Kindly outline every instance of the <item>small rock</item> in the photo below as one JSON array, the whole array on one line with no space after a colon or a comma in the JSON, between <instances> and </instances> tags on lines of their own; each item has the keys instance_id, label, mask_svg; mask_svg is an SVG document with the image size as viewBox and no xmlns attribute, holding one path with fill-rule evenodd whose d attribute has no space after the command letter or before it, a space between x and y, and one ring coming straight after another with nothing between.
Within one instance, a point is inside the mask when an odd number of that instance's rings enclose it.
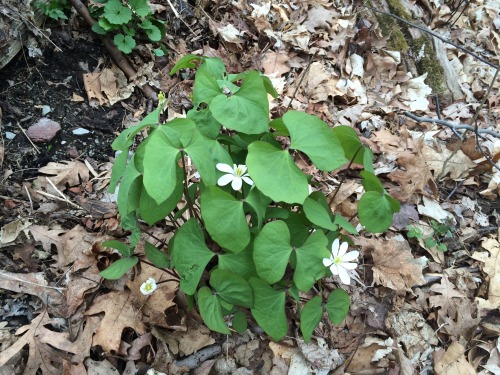
<instances>
[{"instance_id":1,"label":"small rock","mask_svg":"<svg viewBox=\"0 0 500 375\"><path fill-rule=\"evenodd\" d=\"M86 129L82 128L78 128L76 129L75 129L71 132L75 135L84 135L90 133L90 131Z\"/></svg>"},{"instance_id":2,"label":"small rock","mask_svg":"<svg viewBox=\"0 0 500 375\"><path fill-rule=\"evenodd\" d=\"M47 142L54 138L58 131L62 129L59 123L47 118L42 118L29 127L26 132L27 136L34 142Z\"/></svg>"},{"instance_id":3,"label":"small rock","mask_svg":"<svg viewBox=\"0 0 500 375\"><path fill-rule=\"evenodd\" d=\"M5 133L5 137L9 140L11 140L15 138L16 134L8 131Z\"/></svg>"}]
</instances>

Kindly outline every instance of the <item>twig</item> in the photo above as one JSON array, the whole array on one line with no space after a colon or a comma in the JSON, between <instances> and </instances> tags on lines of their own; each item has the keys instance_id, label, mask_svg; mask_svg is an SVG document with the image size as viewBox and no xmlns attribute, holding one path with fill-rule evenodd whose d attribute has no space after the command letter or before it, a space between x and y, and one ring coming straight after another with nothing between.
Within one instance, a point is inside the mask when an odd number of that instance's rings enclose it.
<instances>
[{"instance_id":1,"label":"twig","mask_svg":"<svg viewBox=\"0 0 500 375\"><path fill-rule=\"evenodd\" d=\"M317 54L317 50L310 58L308 64L301 77L297 85L289 103L287 107L287 111L289 110L295 97L297 93L299 88L300 88L305 77L307 75L314 58L315 58Z\"/></svg>"},{"instance_id":2,"label":"twig","mask_svg":"<svg viewBox=\"0 0 500 375\"><path fill-rule=\"evenodd\" d=\"M81 209L83 208L74 203L70 201L66 198L67 199L63 199L57 196L44 192L39 190L35 190L35 192L44 196L48 197L65 202L75 207L76 208Z\"/></svg>"},{"instance_id":3,"label":"twig","mask_svg":"<svg viewBox=\"0 0 500 375\"><path fill-rule=\"evenodd\" d=\"M335 192L328 202L328 206L331 207L331 205L344 182L346 178L346 173L343 173L342 178ZM354 161L354 160L361 149L362 149L363 145L364 144L360 144L357 149L354 155L350 161L345 171L349 170Z\"/></svg>"},{"instance_id":4,"label":"twig","mask_svg":"<svg viewBox=\"0 0 500 375\"><path fill-rule=\"evenodd\" d=\"M470 125L461 124L457 124L444 120L417 116L410 112L405 111L404 114L414 120L418 122L426 122L433 123L441 125L448 127L453 130L462 130L475 132L475 127ZM491 130L483 129L478 129L476 133L480 135L483 134L487 134L500 139L500 133L495 132Z\"/></svg>"},{"instance_id":5,"label":"twig","mask_svg":"<svg viewBox=\"0 0 500 375\"><path fill-rule=\"evenodd\" d=\"M29 190L28 190L26 185L24 185L25 190L27 195L29 199L30 205L30 213L32 216L34 211L33 204L30 193L29 194Z\"/></svg>"},{"instance_id":6,"label":"twig","mask_svg":"<svg viewBox=\"0 0 500 375\"><path fill-rule=\"evenodd\" d=\"M499 66L491 62L477 54L443 37L438 34L431 31L426 28L412 23L394 14L379 10L364 4L365 7L370 9L376 12L395 18L404 23L410 26L418 29L433 36L433 37L437 38L445 43L449 44L472 56L490 66L496 69L499 69Z\"/></svg>"},{"instance_id":7,"label":"twig","mask_svg":"<svg viewBox=\"0 0 500 375\"><path fill-rule=\"evenodd\" d=\"M499 67L497 69L490 85L489 86L487 91L484 96L483 100L478 108L477 108L472 120L471 123L474 123L474 132L476 135L476 145L487 161L495 168L500 172L500 167L488 156L482 147L479 142L479 130L477 122L477 118L479 115L480 110L484 105L489 96L493 86L494 82L495 82L499 72Z\"/></svg>"},{"instance_id":8,"label":"twig","mask_svg":"<svg viewBox=\"0 0 500 375\"><path fill-rule=\"evenodd\" d=\"M33 142L26 133L24 129L23 129L19 123L17 123L17 125L20 129L31 144L33 146L37 153L40 153L40 151L39 149Z\"/></svg>"}]
</instances>

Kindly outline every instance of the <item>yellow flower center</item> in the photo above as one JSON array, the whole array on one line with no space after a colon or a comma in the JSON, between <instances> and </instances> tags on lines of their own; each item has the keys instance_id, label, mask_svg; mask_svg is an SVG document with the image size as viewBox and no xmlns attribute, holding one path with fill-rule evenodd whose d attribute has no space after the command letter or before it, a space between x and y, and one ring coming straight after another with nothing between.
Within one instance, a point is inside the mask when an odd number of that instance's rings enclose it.
<instances>
[{"instance_id":1,"label":"yellow flower center","mask_svg":"<svg viewBox=\"0 0 500 375\"><path fill-rule=\"evenodd\" d=\"M241 177L244 173L242 169L239 167L237 167L235 173L235 174L237 177Z\"/></svg>"},{"instance_id":2,"label":"yellow flower center","mask_svg":"<svg viewBox=\"0 0 500 375\"><path fill-rule=\"evenodd\" d=\"M153 285L150 283L146 283L145 288L146 291L151 291L153 289Z\"/></svg>"},{"instance_id":3,"label":"yellow flower center","mask_svg":"<svg viewBox=\"0 0 500 375\"><path fill-rule=\"evenodd\" d=\"M334 264L339 265L342 263L342 258L340 256L336 255L334 258Z\"/></svg>"}]
</instances>

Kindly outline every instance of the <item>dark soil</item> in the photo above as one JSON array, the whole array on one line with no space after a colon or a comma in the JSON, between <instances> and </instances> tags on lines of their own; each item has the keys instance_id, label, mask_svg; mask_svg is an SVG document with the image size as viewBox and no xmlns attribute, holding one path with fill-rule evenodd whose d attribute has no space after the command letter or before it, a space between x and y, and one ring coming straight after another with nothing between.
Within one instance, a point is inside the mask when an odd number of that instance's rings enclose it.
<instances>
[{"instance_id":1,"label":"dark soil","mask_svg":"<svg viewBox=\"0 0 500 375\"><path fill-rule=\"evenodd\" d=\"M3 125L2 134L5 144L5 157L3 169L12 171L11 181L21 182L37 174L37 169L52 161L91 158L98 163L106 161L114 154L110 146L120 129L125 111L120 103L110 107L93 107L89 106L83 82L83 74L94 70L98 63L99 58L105 59L105 66L111 64L100 42L85 36L72 37L68 32L58 29L52 29L51 41L60 48L62 52L55 51L55 47L50 44L43 49L43 56L36 58L30 58L22 52L4 68L0 72L0 103L3 114ZM53 110L44 116L60 123L62 129L51 141L36 144L40 151L38 154L19 127L25 130L42 116L42 108L45 104ZM91 131L84 135L74 135L72 131L80 127ZM16 133L15 139L10 140L5 138L5 131ZM85 102L72 101L73 93L83 97Z\"/></svg>"}]
</instances>

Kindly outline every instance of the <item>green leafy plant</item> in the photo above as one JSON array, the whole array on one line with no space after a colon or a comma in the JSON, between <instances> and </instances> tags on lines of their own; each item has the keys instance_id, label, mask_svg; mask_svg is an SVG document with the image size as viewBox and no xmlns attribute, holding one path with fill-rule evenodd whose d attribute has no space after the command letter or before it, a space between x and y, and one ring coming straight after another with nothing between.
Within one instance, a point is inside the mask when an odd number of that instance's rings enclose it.
<instances>
[{"instance_id":1,"label":"green leafy plant","mask_svg":"<svg viewBox=\"0 0 500 375\"><path fill-rule=\"evenodd\" d=\"M66 12L70 9L70 5L68 0L51 0L47 2L38 1L33 3L36 7L42 10L46 16L55 20L67 20Z\"/></svg>"},{"instance_id":2,"label":"green leafy plant","mask_svg":"<svg viewBox=\"0 0 500 375\"><path fill-rule=\"evenodd\" d=\"M307 342L326 310L333 323L340 324L348 313L350 300L346 291L338 287L330 292L323 290L322 279L336 274L347 285L359 253L355 251L347 252L348 244L339 240L358 233L349 220L332 211L324 194L319 191L309 192L313 179L296 165L294 155L302 154L320 171L329 173L353 162L365 166L361 176L365 192L359 203L359 221L368 231L381 232L390 228L394 211L399 211L399 203L389 195L373 172L371 151L363 145L354 130L346 126L331 128L316 116L290 110L280 118L269 121L268 94L278 97L269 79L256 71L229 75L220 59L187 55L172 68L171 75L184 68L197 68L193 92L194 107L186 116L163 123L159 119L166 104L161 94L159 107L138 124L123 131L112 144L113 149L121 152L114 162L110 187L113 193L119 181L118 205L123 227L132 232L129 245L114 240L103 244L119 251L123 257L101 273L104 278L118 279L145 258L152 264L167 271L177 280L182 291L196 304L207 326L216 332L229 333L228 321L237 332L245 331L250 315L275 340L283 339L288 330L285 308L286 299L294 301L298 308L302 333ZM141 235L138 219L152 225L168 217L177 228L165 252L146 242L145 255L134 252ZM137 134L148 134L129 159L129 151ZM189 157L199 174L199 179L190 179L186 165ZM155 290L156 285L150 279L141 288L148 293ZM284 148L280 140L289 137L289 146ZM304 303L303 295L313 296ZM182 209L176 208L183 201Z\"/></svg>"},{"instance_id":3,"label":"green leafy plant","mask_svg":"<svg viewBox=\"0 0 500 375\"><path fill-rule=\"evenodd\" d=\"M110 33L114 36L113 40L118 49L126 54L131 53L136 44L136 39L142 35L146 37L152 42L159 42L164 37L166 32L165 23L155 18L149 5L147 0L99 0L95 2L104 6L95 6L91 8L92 15L99 20L92 26L92 30L97 33L103 35ZM160 56L164 54L164 47L162 44L161 47L154 50L156 54Z\"/></svg>"},{"instance_id":4,"label":"green leafy plant","mask_svg":"<svg viewBox=\"0 0 500 375\"><path fill-rule=\"evenodd\" d=\"M413 226L407 226L408 232L407 234L408 238L413 238L422 239L424 243L427 248L431 248L436 247L437 250L444 252L447 250L447 245L443 242L444 240L452 237L455 227L450 223L440 223L434 220L430 220L430 226L433 230L433 234L428 236L424 235L424 231L420 228Z\"/></svg>"}]
</instances>

